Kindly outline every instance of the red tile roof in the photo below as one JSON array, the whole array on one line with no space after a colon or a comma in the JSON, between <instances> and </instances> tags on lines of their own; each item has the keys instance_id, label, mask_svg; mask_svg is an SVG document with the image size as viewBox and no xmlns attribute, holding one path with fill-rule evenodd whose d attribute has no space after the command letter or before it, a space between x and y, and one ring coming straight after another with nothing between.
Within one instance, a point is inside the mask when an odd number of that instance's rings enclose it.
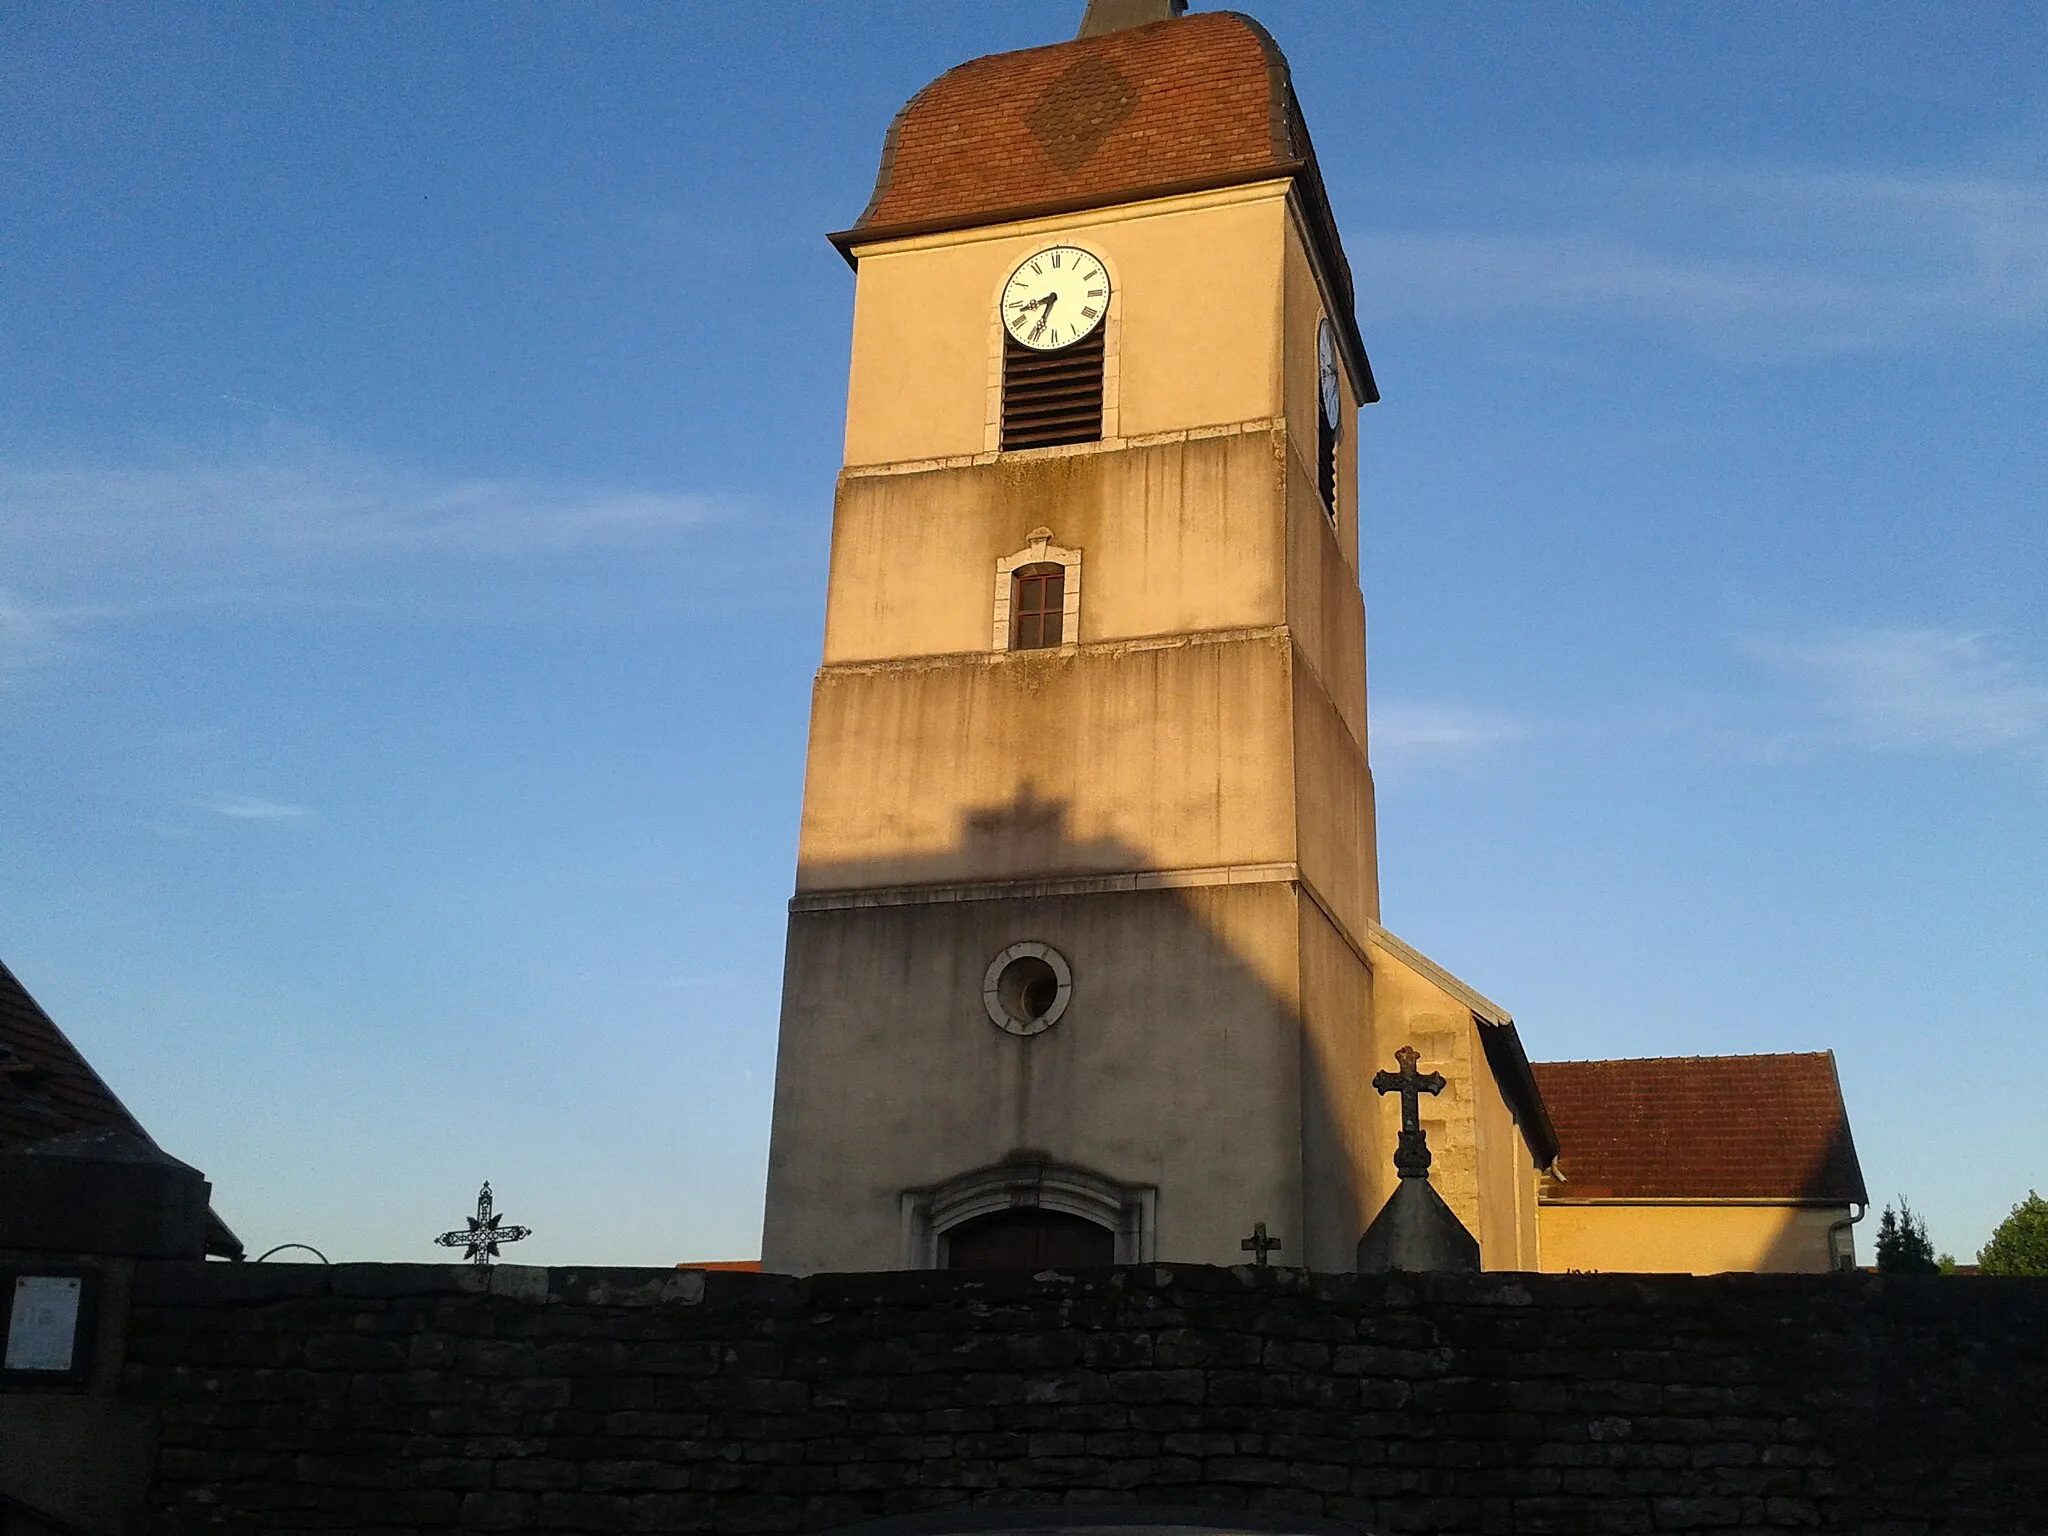
<instances>
[{"instance_id":1,"label":"red tile roof","mask_svg":"<svg viewBox=\"0 0 2048 1536\"><path fill-rule=\"evenodd\" d=\"M979 215L1050 202L1122 202L1150 188L1196 183L1214 184L1288 174L1307 156L1307 142L1291 98L1285 62L1263 27L1235 13L1213 12L1049 46L980 58L951 69L915 95L891 125L873 198L856 226L864 231Z\"/></svg>"},{"instance_id":2,"label":"red tile roof","mask_svg":"<svg viewBox=\"0 0 2048 1536\"><path fill-rule=\"evenodd\" d=\"M1862 1204L1867 1197L1831 1052L1742 1056L1533 1063L1533 1071L1559 1138L1565 1183L1545 1185L1544 1200L1556 1202L1599 1199L1779 1199Z\"/></svg>"},{"instance_id":3,"label":"red tile roof","mask_svg":"<svg viewBox=\"0 0 2048 1536\"><path fill-rule=\"evenodd\" d=\"M119 1130L154 1146L155 1142L5 965L0 963L0 1149L8 1149L83 1132ZM207 1251L224 1255L239 1254L242 1246L218 1216L209 1212Z\"/></svg>"},{"instance_id":4,"label":"red tile roof","mask_svg":"<svg viewBox=\"0 0 2048 1536\"><path fill-rule=\"evenodd\" d=\"M1218 10L970 61L933 80L903 107L888 130L874 195L854 227L832 237L844 253L860 242L1099 207L1268 178L1293 178L1333 295L1333 308L1365 400L1378 398L1352 314L1353 286L1285 59L1265 28L1244 15Z\"/></svg>"},{"instance_id":5,"label":"red tile roof","mask_svg":"<svg viewBox=\"0 0 2048 1536\"><path fill-rule=\"evenodd\" d=\"M146 1138L146 1133L9 970L0 964L0 1149L23 1145L82 1130L121 1129Z\"/></svg>"}]
</instances>

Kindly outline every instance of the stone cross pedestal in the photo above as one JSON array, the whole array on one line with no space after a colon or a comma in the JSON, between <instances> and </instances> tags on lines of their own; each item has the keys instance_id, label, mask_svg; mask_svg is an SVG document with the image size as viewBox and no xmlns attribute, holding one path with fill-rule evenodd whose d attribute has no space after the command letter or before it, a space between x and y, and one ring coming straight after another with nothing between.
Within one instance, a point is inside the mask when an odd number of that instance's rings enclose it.
<instances>
[{"instance_id":1,"label":"stone cross pedestal","mask_svg":"<svg viewBox=\"0 0 2048 1536\"><path fill-rule=\"evenodd\" d=\"M1394 1159L1399 1178L1394 1192L1358 1242L1356 1265L1359 1272L1410 1271L1479 1271L1481 1254L1478 1242L1428 1181L1431 1157L1419 1117L1419 1094L1441 1094L1447 1083L1442 1074L1418 1072L1419 1054L1413 1046L1403 1046L1395 1053L1400 1072L1379 1071L1372 1083L1378 1093L1399 1092L1402 1103L1402 1126Z\"/></svg>"}]
</instances>

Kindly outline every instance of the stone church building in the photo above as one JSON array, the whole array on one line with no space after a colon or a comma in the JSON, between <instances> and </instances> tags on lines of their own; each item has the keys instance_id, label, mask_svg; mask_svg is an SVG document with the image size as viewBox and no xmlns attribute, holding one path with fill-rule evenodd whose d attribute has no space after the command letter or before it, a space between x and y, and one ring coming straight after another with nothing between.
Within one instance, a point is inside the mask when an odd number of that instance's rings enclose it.
<instances>
[{"instance_id":1,"label":"stone church building","mask_svg":"<svg viewBox=\"0 0 2048 1536\"><path fill-rule=\"evenodd\" d=\"M1783 1103L1769 1071L1720 1101L1714 1135L1799 1119L1786 1156L1674 1194L1672 1179L1611 1177L1581 1199L1550 1095L1566 1091L1587 1147L1613 1141L1572 1064L1533 1068L1511 1015L1381 926L1359 557L1358 415L1379 393L1355 315L1354 282L1284 55L1257 21L1225 10L1184 15L1181 0L1094 0L1076 40L967 62L924 87L889 125L869 205L834 241L856 274L849 397L788 944L762 1266L786 1272L1161 1261L1238 1264L1254 1232L1278 1240L1278 1262L1339 1271L1391 1191L1399 1106L1371 1086L1404 1044L1448 1082L1423 1108L1436 1188L1477 1239L1487 1269L1689 1267L1689 1231L1719 1267L1830 1268L1865 1197L1829 1057ZM1671 1074L1656 1063L1605 1063L1604 1090ZM1655 1117L1621 1159L1659 1158ZM1709 1058L1687 1081L1733 1081Z\"/></svg>"}]
</instances>

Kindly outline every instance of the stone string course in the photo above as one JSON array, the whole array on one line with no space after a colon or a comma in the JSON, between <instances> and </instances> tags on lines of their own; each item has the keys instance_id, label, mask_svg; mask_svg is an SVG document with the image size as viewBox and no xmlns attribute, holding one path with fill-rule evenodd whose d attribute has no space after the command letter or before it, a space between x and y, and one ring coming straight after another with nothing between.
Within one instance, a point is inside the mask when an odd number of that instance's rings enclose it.
<instances>
[{"instance_id":1,"label":"stone string course","mask_svg":"<svg viewBox=\"0 0 2048 1536\"><path fill-rule=\"evenodd\" d=\"M1878 1533L2048 1532L2048 1281L1886 1277L1348 1276L1160 1265L1032 1276L897 1274L797 1278L696 1272L445 1267L153 1264L140 1271L123 1393L158 1406L163 1440L149 1528L162 1533L303 1531L794 1532L948 1507L1059 1504L1206 1506L1337 1520L1369 1531L1542 1533L1833 1530Z\"/></svg>"}]
</instances>

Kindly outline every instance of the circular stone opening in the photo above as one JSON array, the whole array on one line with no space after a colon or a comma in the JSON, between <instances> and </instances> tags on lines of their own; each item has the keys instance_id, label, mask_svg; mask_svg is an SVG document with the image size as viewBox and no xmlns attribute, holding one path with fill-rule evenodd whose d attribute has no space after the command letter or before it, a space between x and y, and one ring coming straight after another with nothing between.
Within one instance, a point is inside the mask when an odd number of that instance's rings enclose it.
<instances>
[{"instance_id":1,"label":"circular stone opening","mask_svg":"<svg viewBox=\"0 0 2048 1536\"><path fill-rule=\"evenodd\" d=\"M1011 945L993 959L984 977L983 1002L990 1020L1006 1032L1026 1036L1037 1034L1056 1023L1068 1006L1072 989L1072 973L1063 955L1046 944L1030 941Z\"/></svg>"},{"instance_id":2,"label":"circular stone opening","mask_svg":"<svg viewBox=\"0 0 2048 1536\"><path fill-rule=\"evenodd\" d=\"M1035 1024L1051 1012L1058 998L1059 978L1049 963L1036 956L1022 956L1010 961L1000 972L997 979L998 1002L1008 1016L1022 1024Z\"/></svg>"}]
</instances>

